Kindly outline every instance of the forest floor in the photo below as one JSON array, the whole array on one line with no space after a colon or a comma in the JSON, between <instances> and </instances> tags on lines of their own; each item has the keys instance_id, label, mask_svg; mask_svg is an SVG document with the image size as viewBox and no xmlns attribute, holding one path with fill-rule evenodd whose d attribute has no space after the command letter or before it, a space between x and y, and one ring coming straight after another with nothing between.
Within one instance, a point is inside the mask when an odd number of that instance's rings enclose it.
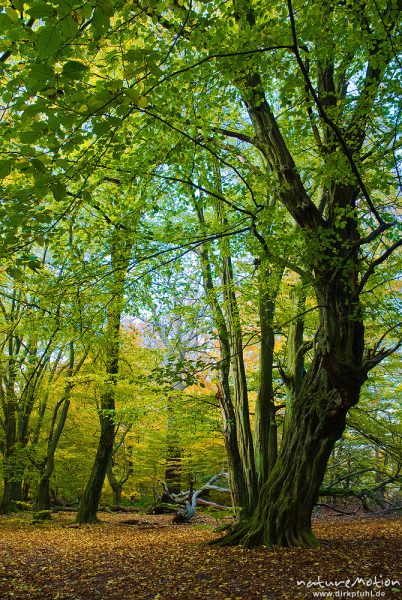
<instances>
[{"instance_id":1,"label":"forest floor","mask_svg":"<svg viewBox=\"0 0 402 600\"><path fill-rule=\"evenodd\" d=\"M49 522L33 526L28 514L0 518L0 599L27 600L291 600L313 598L374 598L397 599L401 595L402 583L399 570L402 563L401 533L402 521L395 517L322 517L315 520L314 530L321 542L320 549L302 549L246 550L239 547L225 548L212 547L207 544L219 534L212 532L217 523L213 518L200 515L192 525L173 525L169 515L157 516L101 513L102 524L92 526L72 527L74 515L60 512ZM139 520L136 524L123 524L128 519Z\"/></svg>"}]
</instances>

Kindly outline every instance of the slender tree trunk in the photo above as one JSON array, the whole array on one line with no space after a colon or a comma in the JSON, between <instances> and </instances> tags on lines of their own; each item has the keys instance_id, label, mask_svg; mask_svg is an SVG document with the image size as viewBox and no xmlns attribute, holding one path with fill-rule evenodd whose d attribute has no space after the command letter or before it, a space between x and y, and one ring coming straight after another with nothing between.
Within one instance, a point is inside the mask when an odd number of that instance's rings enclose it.
<instances>
[{"instance_id":1,"label":"slender tree trunk","mask_svg":"<svg viewBox=\"0 0 402 600\"><path fill-rule=\"evenodd\" d=\"M230 339L227 323L214 286L212 270L207 245L205 244L201 247L200 256L206 298L210 307L218 336L221 356L219 367L219 383L217 397L220 402L223 420L223 433L228 462L229 482L232 494L233 505L237 509L240 520L251 514L255 506L254 504L255 498L250 496L250 490L247 480L247 467L242 458L239 446L236 413L232 398L229 380L230 374L230 358L231 354ZM206 229L203 211L200 203L194 198L194 204L201 230L205 235Z\"/></svg>"},{"instance_id":2,"label":"slender tree trunk","mask_svg":"<svg viewBox=\"0 0 402 600\"><path fill-rule=\"evenodd\" d=\"M113 495L113 503L117 506L121 504L122 494L122 484L118 481L113 472L112 463L112 459L109 463L107 470L107 475L108 481L112 489Z\"/></svg>"},{"instance_id":3,"label":"slender tree trunk","mask_svg":"<svg viewBox=\"0 0 402 600\"><path fill-rule=\"evenodd\" d=\"M247 504L243 507L245 514L250 514L256 506L258 497L258 483L255 465L253 440L250 421L248 392L245 366L244 362L242 330L240 314L234 287L234 281L232 261L229 241L224 237L221 242L222 278L223 287L224 309L226 319L229 344L231 370L233 381L233 402L236 424L237 440L241 463L247 488ZM221 202L218 202L216 208L217 216L222 226L227 229L227 222L225 212ZM218 193L222 194L219 166L214 162L214 171Z\"/></svg>"},{"instance_id":4,"label":"slender tree trunk","mask_svg":"<svg viewBox=\"0 0 402 600\"><path fill-rule=\"evenodd\" d=\"M247 513L253 510L257 503L258 490L254 456L254 449L250 422L248 393L246 375L243 354L243 343L238 306L233 287L233 275L231 258L224 252L223 259L224 304L228 326L231 370L233 379L233 402L235 415L238 445L241 463L243 467L248 494L247 504L244 508Z\"/></svg>"},{"instance_id":5,"label":"slender tree trunk","mask_svg":"<svg viewBox=\"0 0 402 600\"><path fill-rule=\"evenodd\" d=\"M89 479L80 502L77 518L77 523L95 523L98 521L97 516L97 512L108 465L112 454L115 434L115 427L113 414L115 409L115 396L114 389L110 388L113 384L108 384L109 389L102 394L100 408L99 416L101 428L97 451ZM113 374L109 365L108 372L108 376L117 375L117 370Z\"/></svg>"},{"instance_id":6,"label":"slender tree trunk","mask_svg":"<svg viewBox=\"0 0 402 600\"><path fill-rule=\"evenodd\" d=\"M235 414L233 405L230 394L229 379L229 368L225 369L221 367L220 378L221 380L217 396L220 401L223 418L223 430L225 446L228 461L229 479L229 483L232 495L233 505L237 511L239 519L241 520L251 513L251 510L249 493L239 450Z\"/></svg>"},{"instance_id":7,"label":"slender tree trunk","mask_svg":"<svg viewBox=\"0 0 402 600\"><path fill-rule=\"evenodd\" d=\"M174 402L172 398L168 396L167 401L167 424L166 447L165 472L165 482L170 492L175 493L179 493L181 489L182 461L182 452L177 427L176 417L174 411ZM185 386L182 382L178 382L173 387L178 390L183 390Z\"/></svg>"},{"instance_id":8,"label":"slender tree trunk","mask_svg":"<svg viewBox=\"0 0 402 600\"><path fill-rule=\"evenodd\" d=\"M177 435L172 434L168 434L166 453L165 482L170 492L175 493L179 493L181 490L181 458L182 460L181 451Z\"/></svg>"},{"instance_id":9,"label":"slender tree trunk","mask_svg":"<svg viewBox=\"0 0 402 600\"><path fill-rule=\"evenodd\" d=\"M21 495L21 500L24 502L28 502L30 490L30 483L29 481L25 479L22 484Z\"/></svg>"},{"instance_id":10,"label":"slender tree trunk","mask_svg":"<svg viewBox=\"0 0 402 600\"><path fill-rule=\"evenodd\" d=\"M14 508L15 502L21 500L22 473L23 471L18 460L17 435L17 401L15 393L15 385L16 369L14 351L15 353L15 345L11 337L8 341L8 351L9 355L8 366L8 376L6 382L6 388L4 396L4 440L3 463L3 494L0 509L1 514L6 514Z\"/></svg>"},{"instance_id":11,"label":"slender tree trunk","mask_svg":"<svg viewBox=\"0 0 402 600\"><path fill-rule=\"evenodd\" d=\"M259 285L259 310L261 337L260 346L260 375L259 388L255 410L254 441L255 461L259 490L267 479L277 459L277 427L275 419L276 412L273 389L273 368L275 335L274 337L273 321L275 310L275 301L279 288L279 284L282 274L273 273L266 256L260 260Z\"/></svg>"},{"instance_id":12,"label":"slender tree trunk","mask_svg":"<svg viewBox=\"0 0 402 600\"><path fill-rule=\"evenodd\" d=\"M132 426L131 423L123 432L118 442L115 446L107 469L107 475L108 481L113 493L114 504L120 505L122 500L122 493L123 487L133 473L133 465L130 448L126 449L125 442L126 437ZM124 450L124 470L123 474L119 479L115 476L114 469L114 456L122 446Z\"/></svg>"},{"instance_id":13,"label":"slender tree trunk","mask_svg":"<svg viewBox=\"0 0 402 600\"><path fill-rule=\"evenodd\" d=\"M289 325L286 352L286 360L287 364L286 373L282 372L282 376L285 383L287 392L286 407L284 426L284 435L288 427L291 419L292 407L301 389L302 384L305 372L304 361L304 350L303 346L304 338L304 317L303 312L305 308L306 296L306 290L301 280L290 292L292 321Z\"/></svg>"},{"instance_id":14,"label":"slender tree trunk","mask_svg":"<svg viewBox=\"0 0 402 600\"><path fill-rule=\"evenodd\" d=\"M50 493L50 479L54 470L55 453L67 419L70 403L71 391L73 387L71 379L73 374L77 374L84 361L86 353L74 371L75 352L74 354L74 343L70 341L69 348L69 362L63 396L54 409L48 440L47 451L40 477L36 500L36 510L49 510L51 504ZM58 413L59 417L57 422Z\"/></svg>"},{"instance_id":15,"label":"slender tree trunk","mask_svg":"<svg viewBox=\"0 0 402 600\"><path fill-rule=\"evenodd\" d=\"M124 285L131 254L132 242L120 238L124 235L120 230L114 232L115 237L112 243L112 267L115 273L115 279L108 311L108 318L106 336L106 380L100 400L99 418L100 422L100 436L93 466L80 503L76 519L78 523L97 523L97 511L107 470L113 451L115 432L114 414L115 408L115 390L119 367L120 335L120 322L123 305Z\"/></svg>"},{"instance_id":16,"label":"slender tree trunk","mask_svg":"<svg viewBox=\"0 0 402 600\"><path fill-rule=\"evenodd\" d=\"M110 460L107 470L107 475L108 481L113 493L113 501L114 505L119 506L122 500L122 495L123 483L117 480L113 472L112 460Z\"/></svg>"}]
</instances>

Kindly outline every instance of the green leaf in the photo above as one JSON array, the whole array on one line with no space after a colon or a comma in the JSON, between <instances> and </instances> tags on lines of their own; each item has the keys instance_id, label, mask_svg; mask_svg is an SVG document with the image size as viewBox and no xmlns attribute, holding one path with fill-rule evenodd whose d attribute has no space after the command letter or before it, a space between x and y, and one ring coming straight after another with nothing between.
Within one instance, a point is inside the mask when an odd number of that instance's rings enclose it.
<instances>
[{"instance_id":1,"label":"green leaf","mask_svg":"<svg viewBox=\"0 0 402 600\"><path fill-rule=\"evenodd\" d=\"M158 77L162 76L163 74L163 72L157 64L153 61L147 60L146 62L147 66L151 72L153 74Z\"/></svg>"},{"instance_id":2,"label":"green leaf","mask_svg":"<svg viewBox=\"0 0 402 600\"><path fill-rule=\"evenodd\" d=\"M43 133L39 131L35 130L29 130L27 131L21 132L19 137L21 142L25 144L29 144L34 143L42 137Z\"/></svg>"},{"instance_id":3,"label":"green leaf","mask_svg":"<svg viewBox=\"0 0 402 600\"><path fill-rule=\"evenodd\" d=\"M90 204L92 200L92 196L90 192L86 190L84 190L82 196L83 200L88 203Z\"/></svg>"},{"instance_id":4,"label":"green leaf","mask_svg":"<svg viewBox=\"0 0 402 600\"><path fill-rule=\"evenodd\" d=\"M109 133L111 129L111 125L110 125L109 121L105 121L101 122L96 122L93 128L93 133L98 137Z\"/></svg>"},{"instance_id":5,"label":"green leaf","mask_svg":"<svg viewBox=\"0 0 402 600\"><path fill-rule=\"evenodd\" d=\"M73 60L69 60L64 64L62 74L65 77L71 80L78 80L82 78L89 68L83 62Z\"/></svg>"},{"instance_id":6,"label":"green leaf","mask_svg":"<svg viewBox=\"0 0 402 600\"><path fill-rule=\"evenodd\" d=\"M35 63L32 69L29 74L30 79L41 81L48 81L54 78L55 75L52 67L44 62Z\"/></svg>"},{"instance_id":7,"label":"green leaf","mask_svg":"<svg viewBox=\"0 0 402 600\"><path fill-rule=\"evenodd\" d=\"M94 11L92 22L94 28L98 34L98 36L102 36L107 30L109 26L110 22L110 17L103 12L99 6L97 6Z\"/></svg>"},{"instance_id":8,"label":"green leaf","mask_svg":"<svg viewBox=\"0 0 402 600\"><path fill-rule=\"evenodd\" d=\"M54 7L48 4L39 3L27 8L27 12L32 18L39 19L46 17L55 16L56 14Z\"/></svg>"},{"instance_id":9,"label":"green leaf","mask_svg":"<svg viewBox=\"0 0 402 600\"><path fill-rule=\"evenodd\" d=\"M17 267L8 267L7 269L7 273L12 277L17 280L21 279L22 277L22 272L21 270L16 268Z\"/></svg>"},{"instance_id":10,"label":"green leaf","mask_svg":"<svg viewBox=\"0 0 402 600\"><path fill-rule=\"evenodd\" d=\"M13 5L16 10L22 12L24 9L24 4L23 0L13 0Z\"/></svg>"},{"instance_id":11,"label":"green leaf","mask_svg":"<svg viewBox=\"0 0 402 600\"><path fill-rule=\"evenodd\" d=\"M128 89L124 89L124 92L127 97L135 103L137 104L141 96L141 94L134 88L126 88Z\"/></svg>"},{"instance_id":12,"label":"green leaf","mask_svg":"<svg viewBox=\"0 0 402 600\"><path fill-rule=\"evenodd\" d=\"M13 22L17 23L19 20L19 16L16 10L10 7L6 7L5 9L6 13Z\"/></svg>"},{"instance_id":13,"label":"green leaf","mask_svg":"<svg viewBox=\"0 0 402 600\"><path fill-rule=\"evenodd\" d=\"M98 0L97 5L104 14L110 17L113 16L114 12L114 8L112 3L108 0Z\"/></svg>"},{"instance_id":14,"label":"green leaf","mask_svg":"<svg viewBox=\"0 0 402 600\"><path fill-rule=\"evenodd\" d=\"M139 100L138 100L137 104L139 108L146 108L149 104L149 103L148 99L144 96L140 96Z\"/></svg>"},{"instance_id":15,"label":"green leaf","mask_svg":"<svg viewBox=\"0 0 402 600\"><path fill-rule=\"evenodd\" d=\"M63 200L66 194L66 187L61 181L57 181L51 185L51 190L55 200L59 201Z\"/></svg>"},{"instance_id":16,"label":"green leaf","mask_svg":"<svg viewBox=\"0 0 402 600\"><path fill-rule=\"evenodd\" d=\"M13 25L13 23L9 17L9 16L4 13L0 13L0 29L3 33Z\"/></svg>"},{"instance_id":17,"label":"green leaf","mask_svg":"<svg viewBox=\"0 0 402 600\"><path fill-rule=\"evenodd\" d=\"M3 179L9 175L11 171L12 164L10 160L0 160L0 179Z\"/></svg>"},{"instance_id":18,"label":"green leaf","mask_svg":"<svg viewBox=\"0 0 402 600\"><path fill-rule=\"evenodd\" d=\"M32 158L30 161L35 170L42 173L47 173L46 167L45 166L42 161L36 158Z\"/></svg>"},{"instance_id":19,"label":"green leaf","mask_svg":"<svg viewBox=\"0 0 402 600\"><path fill-rule=\"evenodd\" d=\"M50 25L40 28L36 36L36 46L39 53L42 57L48 57L53 56L60 47L62 43L58 30L57 25Z\"/></svg>"},{"instance_id":20,"label":"green leaf","mask_svg":"<svg viewBox=\"0 0 402 600\"><path fill-rule=\"evenodd\" d=\"M123 56L124 63L125 62L142 62L144 58L145 54L145 53L144 49L129 49Z\"/></svg>"}]
</instances>

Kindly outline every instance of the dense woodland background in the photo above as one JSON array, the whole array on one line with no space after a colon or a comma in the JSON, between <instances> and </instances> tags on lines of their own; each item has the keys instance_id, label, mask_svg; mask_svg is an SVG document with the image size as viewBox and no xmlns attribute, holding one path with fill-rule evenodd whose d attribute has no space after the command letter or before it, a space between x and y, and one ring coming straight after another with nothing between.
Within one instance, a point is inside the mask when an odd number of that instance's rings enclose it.
<instances>
[{"instance_id":1,"label":"dense woodland background","mask_svg":"<svg viewBox=\"0 0 402 600\"><path fill-rule=\"evenodd\" d=\"M386 511L401 505L400 265L400 71L400 0L367 0L335 2L190 1L56 0L50 2L13 0L4 5L0 14L1 131L0 278L0 438L3 513L32 504L40 511L60 502L79 507L78 521L94 521L99 503L145 506L159 502L165 483L172 494L189 489L191 480L197 490L221 472L220 486L231 488L231 495L211 491L208 499L223 504L234 501L239 524L223 543L313 545L310 518L317 501L344 510Z\"/></svg>"}]
</instances>

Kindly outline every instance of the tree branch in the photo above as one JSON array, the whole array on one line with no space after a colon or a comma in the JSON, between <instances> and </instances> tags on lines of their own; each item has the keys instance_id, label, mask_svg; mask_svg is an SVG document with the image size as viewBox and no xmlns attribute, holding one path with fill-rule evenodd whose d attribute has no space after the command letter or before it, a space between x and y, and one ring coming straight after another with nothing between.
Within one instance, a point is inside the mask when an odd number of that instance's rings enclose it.
<instances>
[{"instance_id":1,"label":"tree branch","mask_svg":"<svg viewBox=\"0 0 402 600\"><path fill-rule=\"evenodd\" d=\"M289 16L290 20L294 46L293 47L295 56L308 88L313 98L322 119L333 131L341 147L343 152L347 159L358 184L367 203L379 224L383 226L384 222L379 214L372 201L355 162L353 155L342 133L337 125L328 116L315 90L300 54L298 44L296 27L293 9L291 0L287 0Z\"/></svg>"},{"instance_id":2,"label":"tree branch","mask_svg":"<svg viewBox=\"0 0 402 600\"><path fill-rule=\"evenodd\" d=\"M363 289L371 275L374 273L375 268L384 262L398 247L402 246L402 238L393 244L379 257L372 262L362 277L359 285L355 293L355 295L359 294Z\"/></svg>"}]
</instances>

